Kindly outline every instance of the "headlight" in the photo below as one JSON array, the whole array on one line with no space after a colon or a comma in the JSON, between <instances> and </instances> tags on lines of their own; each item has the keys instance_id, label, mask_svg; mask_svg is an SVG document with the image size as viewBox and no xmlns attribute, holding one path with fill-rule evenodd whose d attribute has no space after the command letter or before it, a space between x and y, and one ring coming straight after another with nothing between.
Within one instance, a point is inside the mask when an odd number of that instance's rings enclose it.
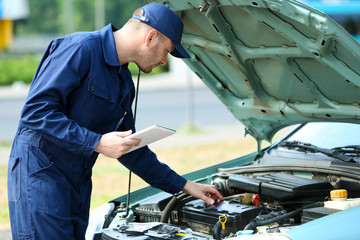
<instances>
[{"instance_id":1,"label":"headlight","mask_svg":"<svg viewBox=\"0 0 360 240\"><path fill-rule=\"evenodd\" d=\"M106 218L113 210L116 204L112 203L107 203L100 206L94 210L90 213L89 222L86 232L85 237L86 240L93 240L95 235L95 234L100 233Z\"/></svg>"}]
</instances>

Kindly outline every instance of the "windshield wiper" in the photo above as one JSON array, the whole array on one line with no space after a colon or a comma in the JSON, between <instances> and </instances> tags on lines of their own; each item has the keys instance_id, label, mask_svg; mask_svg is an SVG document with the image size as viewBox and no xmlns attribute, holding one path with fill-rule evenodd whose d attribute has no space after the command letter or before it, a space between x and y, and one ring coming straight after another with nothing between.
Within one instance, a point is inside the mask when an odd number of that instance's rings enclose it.
<instances>
[{"instance_id":1,"label":"windshield wiper","mask_svg":"<svg viewBox=\"0 0 360 240\"><path fill-rule=\"evenodd\" d=\"M334 148L334 149L321 148L316 146L309 143L305 143L298 141L283 141L285 142L281 142L278 146L285 147L289 149L293 149L297 151L301 151L307 153L307 152L316 153L321 153L327 156L338 159L345 162L357 162L355 161L354 161L353 157L344 155L344 151L341 151L341 149Z\"/></svg>"},{"instance_id":2,"label":"windshield wiper","mask_svg":"<svg viewBox=\"0 0 360 240\"><path fill-rule=\"evenodd\" d=\"M331 149L335 150L340 153L348 155L348 156L351 155L356 158L359 158L360 156L360 145L350 145L346 146L333 148Z\"/></svg>"}]
</instances>

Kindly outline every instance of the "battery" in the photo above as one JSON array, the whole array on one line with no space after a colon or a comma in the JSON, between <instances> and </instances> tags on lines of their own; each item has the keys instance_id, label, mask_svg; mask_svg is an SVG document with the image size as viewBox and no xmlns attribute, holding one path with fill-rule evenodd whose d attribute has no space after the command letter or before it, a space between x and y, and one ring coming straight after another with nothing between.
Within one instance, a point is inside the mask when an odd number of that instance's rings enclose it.
<instances>
[{"instance_id":1,"label":"battery","mask_svg":"<svg viewBox=\"0 0 360 240\"><path fill-rule=\"evenodd\" d=\"M234 233L239 230L241 230L253 219L258 215L261 210L261 208L251 205L244 205L239 201L235 200L218 202L218 203L213 205L209 205L205 203L201 200L197 199L189 202L181 209L180 215L181 221L187 224L191 227L193 227L204 233L211 234L213 230L214 226L219 220L220 216L226 215L227 219L225 226L225 231L228 235L230 232Z\"/></svg>"}]
</instances>

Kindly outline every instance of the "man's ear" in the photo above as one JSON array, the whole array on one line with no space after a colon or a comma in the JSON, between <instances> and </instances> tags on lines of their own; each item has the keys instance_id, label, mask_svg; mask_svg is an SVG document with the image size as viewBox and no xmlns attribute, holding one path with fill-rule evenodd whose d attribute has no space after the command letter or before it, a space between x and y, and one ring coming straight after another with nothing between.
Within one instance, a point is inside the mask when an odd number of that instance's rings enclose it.
<instances>
[{"instance_id":1,"label":"man's ear","mask_svg":"<svg viewBox=\"0 0 360 240\"><path fill-rule=\"evenodd\" d=\"M152 42L154 42L157 35L157 31L155 30L150 30L146 36L145 40L145 44L146 46L150 46Z\"/></svg>"}]
</instances>

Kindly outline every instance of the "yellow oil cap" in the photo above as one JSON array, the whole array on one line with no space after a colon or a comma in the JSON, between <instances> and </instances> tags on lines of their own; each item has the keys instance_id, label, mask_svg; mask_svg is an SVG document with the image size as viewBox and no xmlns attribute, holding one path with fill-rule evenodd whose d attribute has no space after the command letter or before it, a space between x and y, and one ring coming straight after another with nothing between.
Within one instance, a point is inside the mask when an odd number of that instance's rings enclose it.
<instances>
[{"instance_id":1,"label":"yellow oil cap","mask_svg":"<svg viewBox=\"0 0 360 240\"><path fill-rule=\"evenodd\" d=\"M332 200L347 198L348 195L347 190L343 189L339 189L337 190L333 190L330 192L330 196Z\"/></svg>"}]
</instances>

